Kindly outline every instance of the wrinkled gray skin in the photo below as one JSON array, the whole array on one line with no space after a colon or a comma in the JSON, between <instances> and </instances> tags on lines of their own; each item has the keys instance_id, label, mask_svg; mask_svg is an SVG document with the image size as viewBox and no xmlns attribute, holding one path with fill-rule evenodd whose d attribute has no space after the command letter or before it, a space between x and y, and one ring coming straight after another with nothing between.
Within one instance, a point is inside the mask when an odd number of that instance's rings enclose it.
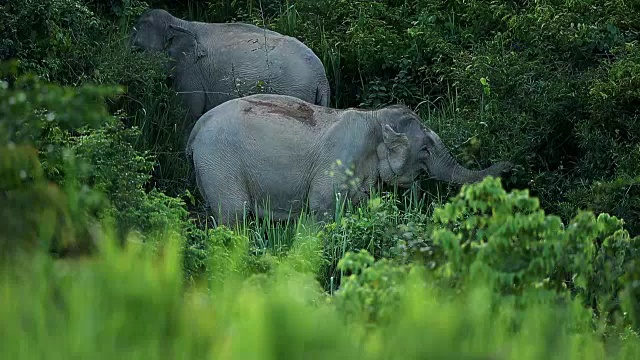
<instances>
[{"instance_id":1,"label":"wrinkled gray skin","mask_svg":"<svg viewBox=\"0 0 640 360\"><path fill-rule=\"evenodd\" d=\"M355 109L335 109L313 105L289 96L260 94L229 101L207 112L196 123L189 137L186 152L194 164L198 188L210 207L218 224L231 225L242 218L244 208L251 214L260 218L266 215L264 203L268 200L271 218L277 221L298 215L306 203L316 215L332 217L334 206L334 188L339 189L344 177L330 175L332 163L339 159L346 166L353 165L354 176L359 179L350 192L342 193L356 204L367 197L370 187L384 183L407 187L422 173L427 173L436 179L459 184L479 181L487 175L499 176L512 167L509 162L500 162L480 171L467 170L456 162L436 133L422 125L417 115L406 107L397 105L371 111Z\"/></svg>"},{"instance_id":2,"label":"wrinkled gray skin","mask_svg":"<svg viewBox=\"0 0 640 360\"><path fill-rule=\"evenodd\" d=\"M225 101L253 93L261 92L290 95L314 104L328 106L330 90L324 67L320 60L310 49L297 39L248 24L238 23L207 23L182 20L161 9L153 9L145 12L138 20L131 35L130 44L134 49L156 52L166 51L171 61L167 68L168 74L174 81L174 88L180 95L192 121L197 120L203 113ZM262 81L265 89L259 92L256 87Z\"/></svg>"}]
</instances>

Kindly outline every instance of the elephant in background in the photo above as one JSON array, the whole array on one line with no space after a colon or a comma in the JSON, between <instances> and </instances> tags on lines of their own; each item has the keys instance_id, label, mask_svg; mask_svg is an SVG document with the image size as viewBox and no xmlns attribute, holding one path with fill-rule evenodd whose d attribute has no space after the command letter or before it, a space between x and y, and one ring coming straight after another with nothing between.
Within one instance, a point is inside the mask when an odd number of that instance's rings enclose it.
<instances>
[{"instance_id":1,"label":"elephant in background","mask_svg":"<svg viewBox=\"0 0 640 360\"><path fill-rule=\"evenodd\" d=\"M323 217L332 216L335 203L334 190L343 191L345 197L357 203L367 198L370 188L383 183L409 187L421 174L426 173L439 180L460 184L478 181L488 175L499 176L513 166L508 162L499 162L483 170L475 171L462 167L452 156L437 134L422 124L416 113L401 105L389 106L378 110L336 109L311 104L286 95L258 94L228 101L207 112L197 121L190 134L186 149L187 157L192 159L198 188L219 224L232 225L246 212L258 218L268 215L276 221L299 215L304 205L308 204L312 212ZM331 166L340 162L351 171L342 176Z\"/></svg>"},{"instance_id":2,"label":"elephant in background","mask_svg":"<svg viewBox=\"0 0 640 360\"><path fill-rule=\"evenodd\" d=\"M259 92L290 95L314 104L329 106L330 88L323 64L311 49L295 38L287 36L249 24L237 23L205 23L180 19L161 9L150 9L141 15L133 28L129 44L135 49L152 52L166 52L170 60L166 74L173 79L174 87L187 109L190 119L194 122L208 110L228 100Z\"/></svg>"}]
</instances>

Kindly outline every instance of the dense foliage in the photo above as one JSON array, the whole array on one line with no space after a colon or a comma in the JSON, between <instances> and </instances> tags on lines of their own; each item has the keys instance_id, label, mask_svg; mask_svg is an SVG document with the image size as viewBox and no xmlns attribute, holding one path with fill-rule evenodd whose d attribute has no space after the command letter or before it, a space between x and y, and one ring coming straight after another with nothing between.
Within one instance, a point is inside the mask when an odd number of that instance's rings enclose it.
<instances>
[{"instance_id":1,"label":"dense foliage","mask_svg":"<svg viewBox=\"0 0 640 360\"><path fill-rule=\"evenodd\" d=\"M637 358L640 353L640 82L640 3L632 1L356 0L216 0L175 2L164 0L9 0L0 2L0 304L0 346L10 358L143 356L151 358L291 358L311 351L313 357L404 358L421 357L486 358ZM335 222L321 225L304 216L289 223L247 222L237 229L213 227L193 183L182 148L191 126L162 69L163 57L129 51L127 40L132 23L147 7L162 7L187 20L248 22L300 38L320 56L331 80L331 107L376 107L402 102L416 109L466 166L479 168L505 158L518 165L511 175L458 189L424 180L407 194L396 192L376 194L363 207L338 210Z\"/></svg>"}]
</instances>

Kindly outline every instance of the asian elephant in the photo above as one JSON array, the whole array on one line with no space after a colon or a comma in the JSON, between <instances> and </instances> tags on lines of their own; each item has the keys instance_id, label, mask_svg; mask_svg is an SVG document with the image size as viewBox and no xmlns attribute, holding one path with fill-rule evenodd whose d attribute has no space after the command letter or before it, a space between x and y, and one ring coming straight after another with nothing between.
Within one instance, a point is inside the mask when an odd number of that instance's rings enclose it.
<instances>
[{"instance_id":1,"label":"asian elephant","mask_svg":"<svg viewBox=\"0 0 640 360\"><path fill-rule=\"evenodd\" d=\"M239 23L205 23L180 19L161 9L151 9L142 14L134 26L129 42L133 49L154 52L165 52L170 60L168 64L167 75L173 79L173 85L186 107L191 121L195 122L203 113L227 100L258 92L290 95L314 104L328 106L330 94L329 83L322 63L312 50L295 38L287 36L249 24Z\"/></svg>"},{"instance_id":2,"label":"asian elephant","mask_svg":"<svg viewBox=\"0 0 640 360\"><path fill-rule=\"evenodd\" d=\"M469 170L456 162L437 134L422 124L418 116L406 106L394 105L376 110L336 109L311 104L290 96L269 94L258 94L228 101L205 113L195 124L188 139L186 154L193 162L197 185L218 224L232 225L241 218L243 211L258 218L267 216L265 204L269 206L269 216L276 221L286 219L289 215L297 216L305 205L309 205L310 210L324 218L332 216L335 203L334 189L343 191L344 196L356 203L366 198L371 187L384 183L407 187L422 173L427 173L436 179L459 184L478 181L488 175L499 176L513 166L508 162L500 162L480 171ZM340 176L339 171L331 167L339 160L348 176ZM341 185L348 185L346 192Z\"/></svg>"}]
</instances>

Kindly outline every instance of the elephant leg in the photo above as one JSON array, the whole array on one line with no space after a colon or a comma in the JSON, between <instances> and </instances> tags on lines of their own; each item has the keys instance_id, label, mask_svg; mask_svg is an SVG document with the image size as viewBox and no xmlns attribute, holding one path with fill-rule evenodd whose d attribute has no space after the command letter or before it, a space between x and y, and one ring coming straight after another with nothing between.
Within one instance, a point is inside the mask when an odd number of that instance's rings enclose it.
<instances>
[{"instance_id":1,"label":"elephant leg","mask_svg":"<svg viewBox=\"0 0 640 360\"><path fill-rule=\"evenodd\" d=\"M192 100L189 107L188 112L192 122L196 121L203 115L205 107L206 99L206 94L202 93L194 94L194 97L190 100Z\"/></svg>"},{"instance_id":2,"label":"elephant leg","mask_svg":"<svg viewBox=\"0 0 640 360\"><path fill-rule=\"evenodd\" d=\"M319 84L316 89L315 104L321 106L328 107L331 105L329 104L330 98L330 89L328 84Z\"/></svg>"},{"instance_id":3,"label":"elephant leg","mask_svg":"<svg viewBox=\"0 0 640 360\"><path fill-rule=\"evenodd\" d=\"M336 196L333 190L331 179L322 179L313 183L310 188L308 197L309 207L312 214L320 221L329 221L334 219L335 212Z\"/></svg>"},{"instance_id":4,"label":"elephant leg","mask_svg":"<svg viewBox=\"0 0 640 360\"><path fill-rule=\"evenodd\" d=\"M196 89L179 91L178 92L186 109L188 118L191 123L194 123L203 115L206 103L206 99L207 95L204 88L200 88Z\"/></svg>"},{"instance_id":5,"label":"elephant leg","mask_svg":"<svg viewBox=\"0 0 640 360\"><path fill-rule=\"evenodd\" d=\"M241 224L246 216L247 217L252 213L249 204L248 197L232 195L234 193L239 194L239 191L231 192L233 191L225 191L217 195L217 201L210 203L209 206L214 215L218 226L223 225L232 228L237 224Z\"/></svg>"},{"instance_id":6,"label":"elephant leg","mask_svg":"<svg viewBox=\"0 0 640 360\"><path fill-rule=\"evenodd\" d=\"M196 181L198 188L203 196L206 200L206 205L214 215L217 226L224 225L232 228L238 223L242 222L244 216L249 214L251 210L249 203L250 199L248 194L238 182L231 174L224 172L213 172L205 173L203 177L200 172L196 170Z\"/></svg>"}]
</instances>

